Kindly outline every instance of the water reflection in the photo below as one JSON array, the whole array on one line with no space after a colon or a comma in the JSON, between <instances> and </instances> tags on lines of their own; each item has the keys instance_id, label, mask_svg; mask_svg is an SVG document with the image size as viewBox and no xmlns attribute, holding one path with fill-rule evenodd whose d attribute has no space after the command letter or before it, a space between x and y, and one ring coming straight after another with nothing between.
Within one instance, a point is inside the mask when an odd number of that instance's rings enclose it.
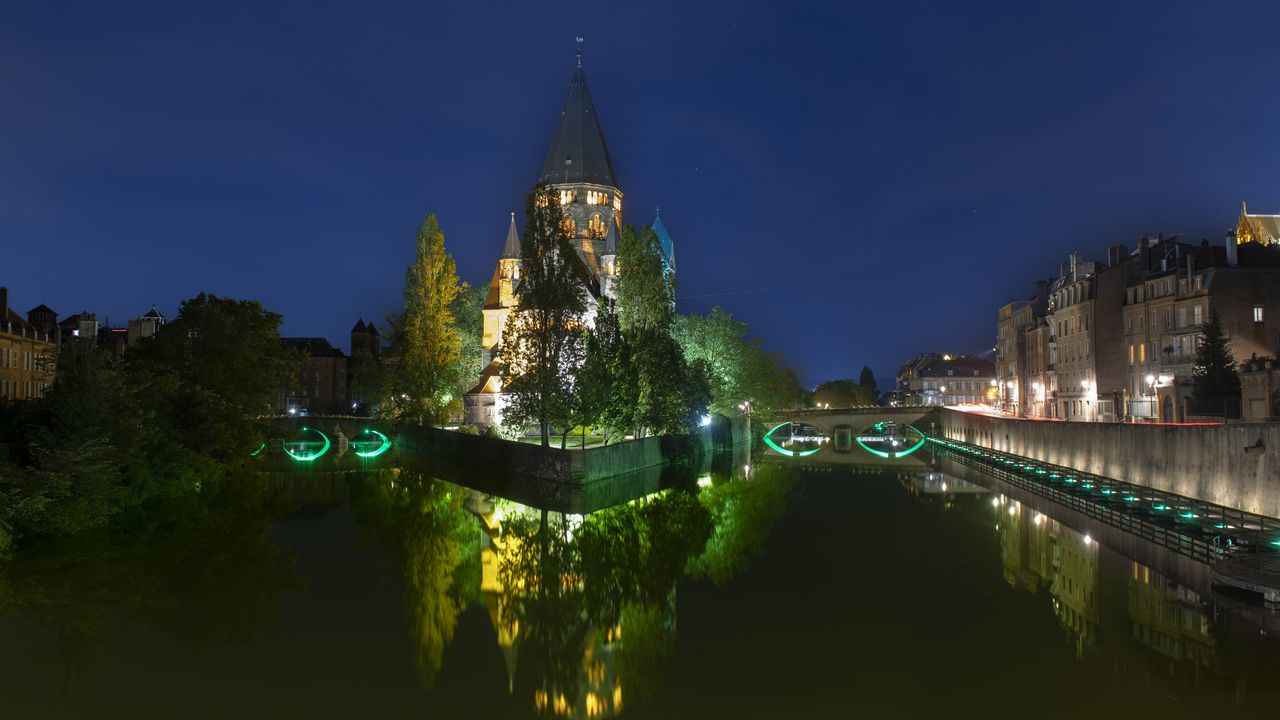
<instances>
[{"instance_id":1,"label":"water reflection","mask_svg":"<svg viewBox=\"0 0 1280 720\"><path fill-rule=\"evenodd\" d=\"M486 612L506 664L509 691L526 707L547 716L596 718L617 715L626 704L652 697L675 645L677 582L686 575L724 582L745 567L785 511L793 479L773 468L753 468L746 462L742 467L714 465L695 482L650 492L617 505L582 514L551 510L449 482L419 471L396 468L366 475L354 484L350 507L359 525L401 559L409 631L416 645L415 664L424 686L433 687L461 613L478 604Z\"/></svg>"}]
</instances>

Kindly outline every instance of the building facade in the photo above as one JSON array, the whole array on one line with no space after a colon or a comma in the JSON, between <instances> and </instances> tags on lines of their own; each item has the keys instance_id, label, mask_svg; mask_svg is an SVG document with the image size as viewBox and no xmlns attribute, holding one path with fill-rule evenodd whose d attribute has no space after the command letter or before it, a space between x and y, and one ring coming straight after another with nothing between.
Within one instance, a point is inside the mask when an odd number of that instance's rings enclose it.
<instances>
[{"instance_id":1,"label":"building facade","mask_svg":"<svg viewBox=\"0 0 1280 720\"><path fill-rule=\"evenodd\" d=\"M57 349L56 336L43 332L10 308L7 287L0 287L0 403L34 399L42 396L54 380L54 364Z\"/></svg>"},{"instance_id":2,"label":"building facade","mask_svg":"<svg viewBox=\"0 0 1280 720\"><path fill-rule=\"evenodd\" d=\"M898 375L899 386L896 401L905 405L929 405L933 406L995 404L998 400L996 392L995 362L975 355L961 355L926 353L914 358L903 366Z\"/></svg>"}]
</instances>

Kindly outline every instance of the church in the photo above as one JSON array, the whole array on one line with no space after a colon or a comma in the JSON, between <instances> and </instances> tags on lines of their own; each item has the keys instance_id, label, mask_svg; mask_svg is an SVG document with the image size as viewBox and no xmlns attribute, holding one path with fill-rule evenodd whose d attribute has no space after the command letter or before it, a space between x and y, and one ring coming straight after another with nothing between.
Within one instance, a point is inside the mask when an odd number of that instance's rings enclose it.
<instances>
[{"instance_id":1,"label":"church","mask_svg":"<svg viewBox=\"0 0 1280 720\"><path fill-rule=\"evenodd\" d=\"M548 184L559 194L565 230L588 272L587 322L592 320L602 299L613 299L619 272L617 264L618 238L622 223L624 198L586 81L579 52L569 85L568 93L536 184ZM508 316L518 304L521 269L521 239L513 212L502 250L489 285L484 310L483 334L484 368L478 382L463 396L466 423L489 428L501 424L503 400L501 371L494 361L502 345L502 335ZM674 273L674 245L658 213L650 226L660 240L668 269Z\"/></svg>"}]
</instances>

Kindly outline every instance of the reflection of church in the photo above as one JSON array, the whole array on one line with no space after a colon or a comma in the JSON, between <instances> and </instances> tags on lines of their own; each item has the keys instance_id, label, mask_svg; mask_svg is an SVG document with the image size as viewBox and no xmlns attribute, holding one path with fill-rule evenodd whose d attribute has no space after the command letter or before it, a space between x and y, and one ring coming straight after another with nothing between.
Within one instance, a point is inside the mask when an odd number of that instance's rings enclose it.
<instances>
[{"instance_id":1,"label":"reflection of church","mask_svg":"<svg viewBox=\"0 0 1280 720\"><path fill-rule=\"evenodd\" d=\"M602 298L613 298L619 272L617 262L618 240L622 222L623 198L579 57L569 85L568 94L537 183L548 184L558 193L564 216L563 226L587 271L587 323L591 322ZM479 381L463 396L467 423L493 427L501 422L502 382L500 370L493 361L502 346L502 335L508 316L517 304L521 271L521 240L513 212L502 252L492 276L484 308L483 345L485 366ZM651 226L660 241L668 268L674 271L673 242L658 216Z\"/></svg>"}]
</instances>

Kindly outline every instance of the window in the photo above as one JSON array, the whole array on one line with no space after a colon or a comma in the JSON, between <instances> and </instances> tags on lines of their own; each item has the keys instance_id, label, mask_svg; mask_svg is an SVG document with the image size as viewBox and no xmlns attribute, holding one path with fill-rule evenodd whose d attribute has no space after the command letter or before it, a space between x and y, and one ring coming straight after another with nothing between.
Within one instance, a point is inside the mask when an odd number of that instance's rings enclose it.
<instances>
[{"instance_id":1,"label":"window","mask_svg":"<svg viewBox=\"0 0 1280 720\"><path fill-rule=\"evenodd\" d=\"M1181 307L1177 309L1178 319L1178 328L1184 328L1187 324L1187 313L1185 307Z\"/></svg>"},{"instance_id":2,"label":"window","mask_svg":"<svg viewBox=\"0 0 1280 720\"><path fill-rule=\"evenodd\" d=\"M1264 318L1263 309L1263 305L1254 305L1253 308L1253 321L1258 323L1263 322Z\"/></svg>"},{"instance_id":3,"label":"window","mask_svg":"<svg viewBox=\"0 0 1280 720\"><path fill-rule=\"evenodd\" d=\"M1139 363L1146 364L1146 344L1144 343L1139 346Z\"/></svg>"},{"instance_id":4,"label":"window","mask_svg":"<svg viewBox=\"0 0 1280 720\"><path fill-rule=\"evenodd\" d=\"M1128 364L1132 367L1135 363L1135 356L1134 347L1131 343L1128 349Z\"/></svg>"},{"instance_id":5,"label":"window","mask_svg":"<svg viewBox=\"0 0 1280 720\"><path fill-rule=\"evenodd\" d=\"M1125 321L1125 332L1128 333L1132 332L1133 328L1132 327L1132 316L1126 316Z\"/></svg>"},{"instance_id":6,"label":"window","mask_svg":"<svg viewBox=\"0 0 1280 720\"><path fill-rule=\"evenodd\" d=\"M1173 329L1173 311L1172 307L1165 308L1165 329Z\"/></svg>"},{"instance_id":7,"label":"window","mask_svg":"<svg viewBox=\"0 0 1280 720\"><path fill-rule=\"evenodd\" d=\"M1152 309L1150 317L1150 324L1149 328L1153 333L1157 328L1157 312Z\"/></svg>"},{"instance_id":8,"label":"window","mask_svg":"<svg viewBox=\"0 0 1280 720\"><path fill-rule=\"evenodd\" d=\"M1196 304L1193 309L1194 320L1194 324L1198 325L1202 324L1203 320L1203 310L1201 304Z\"/></svg>"}]
</instances>

